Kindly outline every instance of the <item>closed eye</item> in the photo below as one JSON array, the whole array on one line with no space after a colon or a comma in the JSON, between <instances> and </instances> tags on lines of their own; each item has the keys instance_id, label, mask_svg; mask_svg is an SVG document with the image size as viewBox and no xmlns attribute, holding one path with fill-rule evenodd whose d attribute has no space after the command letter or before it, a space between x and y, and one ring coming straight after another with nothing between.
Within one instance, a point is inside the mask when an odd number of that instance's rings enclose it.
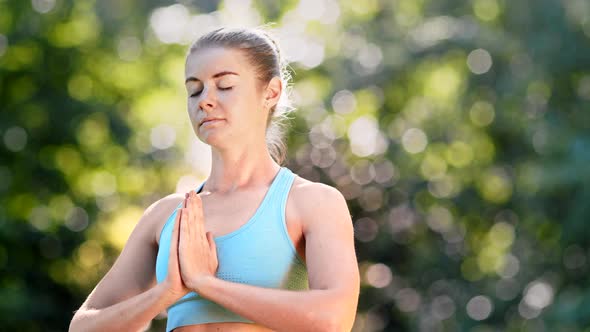
<instances>
[{"instance_id":1,"label":"closed eye","mask_svg":"<svg viewBox=\"0 0 590 332\"><path fill-rule=\"evenodd\" d=\"M233 86L229 87L227 87L225 88L219 87L218 89L222 91L227 91L233 89ZM190 97L196 97L203 91L201 90L199 91L197 91L190 95Z\"/></svg>"}]
</instances>

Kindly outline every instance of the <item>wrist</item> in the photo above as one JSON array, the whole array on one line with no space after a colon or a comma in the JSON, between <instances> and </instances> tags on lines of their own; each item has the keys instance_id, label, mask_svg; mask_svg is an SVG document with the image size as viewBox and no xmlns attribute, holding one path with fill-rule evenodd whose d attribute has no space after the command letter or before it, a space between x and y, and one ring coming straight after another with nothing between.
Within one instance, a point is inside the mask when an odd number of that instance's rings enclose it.
<instances>
[{"instance_id":1,"label":"wrist","mask_svg":"<svg viewBox=\"0 0 590 332\"><path fill-rule=\"evenodd\" d=\"M202 293L206 293L206 291L208 287L216 278L215 276L210 275L206 275L194 279L191 283L190 288L203 297Z\"/></svg>"},{"instance_id":2,"label":"wrist","mask_svg":"<svg viewBox=\"0 0 590 332\"><path fill-rule=\"evenodd\" d=\"M183 297L186 293L184 294L172 291L166 284L165 282L161 283L158 283L155 287L157 292L161 299L165 302L167 307L173 304L178 300Z\"/></svg>"}]
</instances>

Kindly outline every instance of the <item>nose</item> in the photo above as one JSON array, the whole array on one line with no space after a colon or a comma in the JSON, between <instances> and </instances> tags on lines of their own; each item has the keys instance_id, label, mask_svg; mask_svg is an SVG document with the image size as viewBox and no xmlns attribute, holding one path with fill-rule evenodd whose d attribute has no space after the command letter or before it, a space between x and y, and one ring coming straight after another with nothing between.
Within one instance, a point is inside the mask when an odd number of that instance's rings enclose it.
<instances>
[{"instance_id":1,"label":"nose","mask_svg":"<svg viewBox=\"0 0 590 332\"><path fill-rule=\"evenodd\" d=\"M204 111L208 111L214 108L215 104L215 95L213 90L206 87L205 86L202 92L201 92L198 104L199 108L203 110Z\"/></svg>"}]
</instances>

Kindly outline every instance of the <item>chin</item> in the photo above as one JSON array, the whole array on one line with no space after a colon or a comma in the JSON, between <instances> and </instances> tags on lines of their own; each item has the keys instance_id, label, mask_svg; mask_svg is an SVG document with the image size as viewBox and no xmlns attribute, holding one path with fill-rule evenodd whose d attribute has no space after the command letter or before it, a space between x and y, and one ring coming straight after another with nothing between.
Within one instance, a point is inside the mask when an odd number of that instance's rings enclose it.
<instances>
[{"instance_id":1,"label":"chin","mask_svg":"<svg viewBox=\"0 0 590 332\"><path fill-rule=\"evenodd\" d=\"M225 136L220 134L222 133L212 132L207 132L205 133L197 136L202 142L213 147L218 147L224 145L224 144L227 140L222 136Z\"/></svg>"}]
</instances>

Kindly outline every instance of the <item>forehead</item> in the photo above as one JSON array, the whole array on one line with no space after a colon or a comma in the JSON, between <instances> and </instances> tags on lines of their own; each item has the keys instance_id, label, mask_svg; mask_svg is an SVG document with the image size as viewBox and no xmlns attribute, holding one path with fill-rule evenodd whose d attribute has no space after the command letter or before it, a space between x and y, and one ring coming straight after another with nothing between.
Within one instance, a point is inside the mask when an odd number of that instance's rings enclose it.
<instances>
[{"instance_id":1,"label":"forehead","mask_svg":"<svg viewBox=\"0 0 590 332\"><path fill-rule=\"evenodd\" d=\"M219 47L209 47L194 51L187 57L185 69L185 78L191 77L195 77L201 80L209 78L215 74L224 71L230 71L238 73L241 76L246 76L250 74L252 69L243 53L238 50Z\"/></svg>"}]
</instances>

